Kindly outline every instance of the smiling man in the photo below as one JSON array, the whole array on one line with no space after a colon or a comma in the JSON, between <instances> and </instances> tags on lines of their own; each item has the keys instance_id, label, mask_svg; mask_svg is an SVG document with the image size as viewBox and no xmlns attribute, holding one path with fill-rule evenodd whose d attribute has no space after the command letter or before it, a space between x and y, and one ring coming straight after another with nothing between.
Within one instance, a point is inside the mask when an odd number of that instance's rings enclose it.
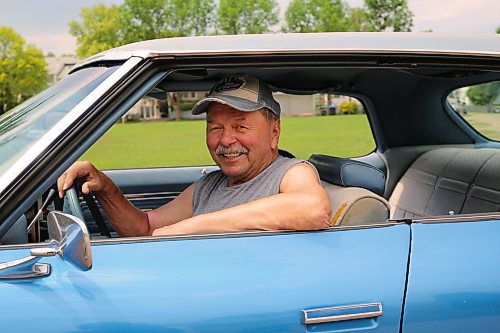
<instances>
[{"instance_id":1,"label":"smiling man","mask_svg":"<svg viewBox=\"0 0 500 333\"><path fill-rule=\"evenodd\" d=\"M274 99L268 86L262 81L247 75L238 74L223 79L213 87L208 96L197 103L192 110L193 114L207 113L206 141L211 156L220 169L206 175L183 191L177 198L163 206L148 212L143 212L134 207L121 193L117 186L103 173L87 161L77 161L57 180L61 198L77 178L83 178L82 192L87 193L93 191L115 229L122 236L198 234L251 230L315 230L327 228L331 220L331 207L327 194L320 185L317 173L313 166L300 159L280 157L278 153L278 144L280 132L280 106Z\"/></svg>"}]
</instances>

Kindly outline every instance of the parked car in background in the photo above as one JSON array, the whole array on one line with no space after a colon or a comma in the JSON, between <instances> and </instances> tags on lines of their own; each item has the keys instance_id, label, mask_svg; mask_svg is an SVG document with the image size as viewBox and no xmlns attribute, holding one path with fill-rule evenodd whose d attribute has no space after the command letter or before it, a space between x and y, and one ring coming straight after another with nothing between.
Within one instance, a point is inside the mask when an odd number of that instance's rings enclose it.
<instances>
[{"instance_id":1,"label":"parked car in background","mask_svg":"<svg viewBox=\"0 0 500 333\"><path fill-rule=\"evenodd\" d=\"M9 332L43 331L248 332L497 332L500 326L500 148L495 131L481 133L477 123L455 111L446 97L456 89L500 80L500 36L387 33L326 33L223 36L163 39L131 44L102 53L78 63L69 76L0 118L0 288L3 304L2 327ZM346 158L324 155L310 142L311 158L331 199L333 214L331 229L311 232L247 232L167 237L119 237L99 213L92 196L81 197L75 187L61 201L53 192L57 178L115 124L141 97L165 98L167 93L206 91L221 78L234 73L245 73L264 79L275 92L297 95L324 93L348 95L362 102L377 147L368 155ZM148 210L170 201L196 179L217 167L210 165L176 167L107 170L107 173L138 208Z\"/></svg>"}]
</instances>

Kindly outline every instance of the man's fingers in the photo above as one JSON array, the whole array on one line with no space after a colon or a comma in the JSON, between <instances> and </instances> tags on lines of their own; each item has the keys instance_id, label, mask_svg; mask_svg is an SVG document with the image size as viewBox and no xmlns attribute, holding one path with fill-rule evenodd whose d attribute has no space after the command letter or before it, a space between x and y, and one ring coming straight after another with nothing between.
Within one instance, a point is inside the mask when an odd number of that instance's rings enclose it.
<instances>
[{"instance_id":1,"label":"man's fingers","mask_svg":"<svg viewBox=\"0 0 500 333\"><path fill-rule=\"evenodd\" d=\"M65 193L73 184L75 179L79 178L88 177L90 174L90 163L83 161L77 161L60 177L57 182L59 194L60 198L63 198Z\"/></svg>"},{"instance_id":2,"label":"man's fingers","mask_svg":"<svg viewBox=\"0 0 500 333\"><path fill-rule=\"evenodd\" d=\"M68 171L64 173L61 177L59 177L57 182L59 195L60 198L63 198L66 191L72 186L74 178L75 178L73 174L68 170Z\"/></svg>"}]
</instances>

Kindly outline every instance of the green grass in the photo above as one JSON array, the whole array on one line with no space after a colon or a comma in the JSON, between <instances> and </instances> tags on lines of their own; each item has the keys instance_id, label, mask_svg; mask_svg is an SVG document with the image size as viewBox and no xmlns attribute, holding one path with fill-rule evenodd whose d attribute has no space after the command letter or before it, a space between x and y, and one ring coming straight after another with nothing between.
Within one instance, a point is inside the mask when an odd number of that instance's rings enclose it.
<instances>
[{"instance_id":1,"label":"green grass","mask_svg":"<svg viewBox=\"0 0 500 333\"><path fill-rule=\"evenodd\" d=\"M469 113L461 116L473 127L480 133L492 140L500 141L500 113L471 112L467 112Z\"/></svg>"},{"instance_id":2,"label":"green grass","mask_svg":"<svg viewBox=\"0 0 500 333\"><path fill-rule=\"evenodd\" d=\"M114 125L82 158L92 161L97 167L103 169L169 166L204 165L213 163L205 145L204 137L205 133L205 121L201 120L179 121L172 121L131 123ZM295 117L282 118L282 131L280 141L280 148L290 151L298 157L306 159L313 153L319 153L344 157L357 156L365 154L373 150L375 146L368 123L366 115L353 115L349 116Z\"/></svg>"}]
</instances>

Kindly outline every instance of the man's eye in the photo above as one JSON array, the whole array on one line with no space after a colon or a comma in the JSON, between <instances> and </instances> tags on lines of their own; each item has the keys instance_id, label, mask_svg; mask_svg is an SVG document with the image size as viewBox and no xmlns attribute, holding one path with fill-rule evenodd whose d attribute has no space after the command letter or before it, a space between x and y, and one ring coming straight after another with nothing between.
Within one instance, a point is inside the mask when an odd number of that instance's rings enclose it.
<instances>
[{"instance_id":1,"label":"man's eye","mask_svg":"<svg viewBox=\"0 0 500 333\"><path fill-rule=\"evenodd\" d=\"M238 125L237 128L239 130L244 130L248 129L248 127L244 125Z\"/></svg>"},{"instance_id":2,"label":"man's eye","mask_svg":"<svg viewBox=\"0 0 500 333\"><path fill-rule=\"evenodd\" d=\"M210 127L209 129L208 127L208 132L216 132L221 129L219 128L221 127Z\"/></svg>"}]
</instances>

